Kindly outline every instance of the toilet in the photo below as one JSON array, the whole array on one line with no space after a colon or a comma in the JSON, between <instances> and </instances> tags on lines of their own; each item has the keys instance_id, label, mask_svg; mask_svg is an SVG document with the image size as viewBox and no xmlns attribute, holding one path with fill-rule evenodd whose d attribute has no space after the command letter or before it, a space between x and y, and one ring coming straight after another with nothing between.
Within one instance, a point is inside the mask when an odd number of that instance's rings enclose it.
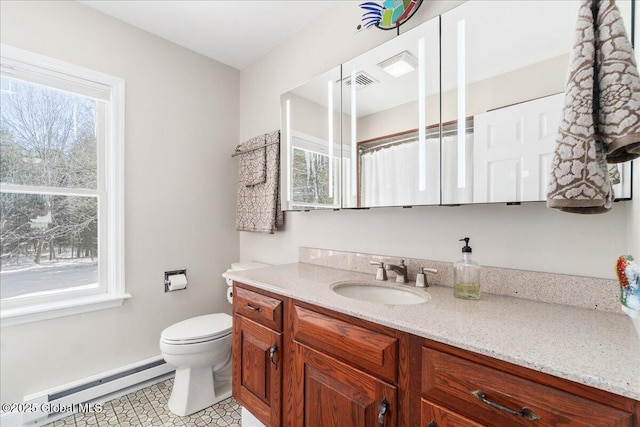
<instances>
[{"instance_id":1,"label":"toilet","mask_svg":"<svg viewBox=\"0 0 640 427\"><path fill-rule=\"evenodd\" d=\"M175 378L168 404L170 411L179 416L186 416L201 410L221 400L228 398L231 394L231 354L232 332L232 317L224 313L217 313L191 318L171 325L162 332L160 342L160 349L166 362L170 365L176 366Z\"/></svg>"},{"instance_id":2,"label":"toilet","mask_svg":"<svg viewBox=\"0 0 640 427\"><path fill-rule=\"evenodd\" d=\"M169 410L179 416L186 416L195 413L231 396L232 358L231 348L232 344L232 317L224 313L214 313L183 320L168 327L162 331L159 346L165 361L176 368L174 383L168 403ZM238 271L267 266L266 264L254 263L233 263L230 271ZM232 302L231 292L227 292L227 299ZM232 282L227 279L227 284L231 287Z\"/></svg>"}]
</instances>

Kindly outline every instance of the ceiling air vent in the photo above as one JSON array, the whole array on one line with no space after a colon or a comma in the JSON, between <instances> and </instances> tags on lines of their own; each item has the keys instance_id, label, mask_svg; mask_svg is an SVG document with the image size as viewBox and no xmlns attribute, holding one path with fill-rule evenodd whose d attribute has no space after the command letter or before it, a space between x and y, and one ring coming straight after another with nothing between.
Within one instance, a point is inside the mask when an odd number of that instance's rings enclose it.
<instances>
[{"instance_id":1,"label":"ceiling air vent","mask_svg":"<svg viewBox=\"0 0 640 427\"><path fill-rule=\"evenodd\" d=\"M356 90L358 90L371 85L378 82L378 81L366 73L362 71L355 73L355 80ZM348 76L342 80L345 86L351 87L352 83L352 79L351 76Z\"/></svg>"}]
</instances>

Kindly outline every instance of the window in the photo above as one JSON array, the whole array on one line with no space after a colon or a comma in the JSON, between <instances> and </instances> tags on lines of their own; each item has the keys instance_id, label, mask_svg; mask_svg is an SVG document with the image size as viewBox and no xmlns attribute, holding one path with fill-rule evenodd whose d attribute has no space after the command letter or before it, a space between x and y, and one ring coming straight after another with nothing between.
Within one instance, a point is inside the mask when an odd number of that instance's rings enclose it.
<instances>
[{"instance_id":1,"label":"window","mask_svg":"<svg viewBox=\"0 0 640 427\"><path fill-rule=\"evenodd\" d=\"M309 135L293 131L292 136L292 209L301 209L324 208L330 207L339 208L338 190L334 191L337 180L337 175L334 171L339 171L339 157L334 156L332 168L330 165L327 142ZM334 152L339 152L339 146L334 148ZM334 185L330 185L332 179Z\"/></svg>"},{"instance_id":2,"label":"window","mask_svg":"<svg viewBox=\"0 0 640 427\"><path fill-rule=\"evenodd\" d=\"M0 277L1 319L4 326L117 306L128 296L124 289L123 195L124 82L120 79L7 46L2 45L1 53L0 134Z\"/></svg>"}]
</instances>

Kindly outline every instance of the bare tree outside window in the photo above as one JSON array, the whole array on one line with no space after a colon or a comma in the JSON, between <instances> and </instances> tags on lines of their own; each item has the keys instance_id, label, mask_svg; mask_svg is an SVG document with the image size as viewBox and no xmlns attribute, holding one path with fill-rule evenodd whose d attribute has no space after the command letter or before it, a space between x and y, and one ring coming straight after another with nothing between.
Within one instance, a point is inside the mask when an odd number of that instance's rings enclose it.
<instances>
[{"instance_id":1,"label":"bare tree outside window","mask_svg":"<svg viewBox=\"0 0 640 427\"><path fill-rule=\"evenodd\" d=\"M331 178L329 175L329 157L324 154L294 147L293 151L292 178L292 199L294 204L299 203L303 203L307 206L332 206L335 202L335 196L330 194L329 187L329 182ZM338 170L336 165L337 160L334 157L334 170Z\"/></svg>"},{"instance_id":2,"label":"bare tree outside window","mask_svg":"<svg viewBox=\"0 0 640 427\"><path fill-rule=\"evenodd\" d=\"M54 89L2 76L0 128L0 183L13 185L13 190L0 192L0 237L1 243L0 264L2 299L26 294L94 284L98 283L98 198L73 190L97 188L97 129L101 101Z\"/></svg>"}]
</instances>

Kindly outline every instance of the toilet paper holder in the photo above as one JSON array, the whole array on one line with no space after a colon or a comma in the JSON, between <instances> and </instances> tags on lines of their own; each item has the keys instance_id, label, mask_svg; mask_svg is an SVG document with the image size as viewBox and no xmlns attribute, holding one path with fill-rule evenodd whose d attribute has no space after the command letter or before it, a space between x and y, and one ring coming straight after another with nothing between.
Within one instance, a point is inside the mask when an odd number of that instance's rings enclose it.
<instances>
[{"instance_id":1,"label":"toilet paper holder","mask_svg":"<svg viewBox=\"0 0 640 427\"><path fill-rule=\"evenodd\" d=\"M177 290L183 290L187 288L179 289L171 290L169 288L170 283L171 285L170 277L176 275L185 275L186 278L186 269L180 269L182 270L178 270L168 271L164 272L164 293Z\"/></svg>"}]
</instances>

